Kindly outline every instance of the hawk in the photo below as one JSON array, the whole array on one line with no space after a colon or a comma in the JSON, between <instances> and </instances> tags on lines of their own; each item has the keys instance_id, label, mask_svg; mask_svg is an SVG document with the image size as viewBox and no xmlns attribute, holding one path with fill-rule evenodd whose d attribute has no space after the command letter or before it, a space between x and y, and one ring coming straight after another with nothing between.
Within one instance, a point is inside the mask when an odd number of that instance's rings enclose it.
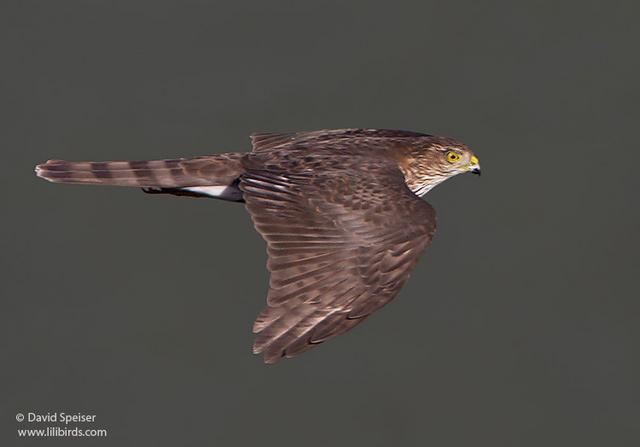
<instances>
[{"instance_id":1,"label":"hawk","mask_svg":"<svg viewBox=\"0 0 640 447\"><path fill-rule=\"evenodd\" d=\"M56 183L90 184L140 187L147 193L206 197L244 203L256 229L266 241L270 279L266 308L258 315L253 327L256 336L253 351L269 363L300 354L329 339L350 330L396 297L425 248L430 244L436 228L435 210L420 198L441 182L460 173L480 174L479 160L468 147L455 139L407 131L366 129L341 129L285 134L261 133L252 135L252 151L227 153L189 158L146 161L76 162L50 160L36 167L37 176Z\"/></svg>"}]
</instances>

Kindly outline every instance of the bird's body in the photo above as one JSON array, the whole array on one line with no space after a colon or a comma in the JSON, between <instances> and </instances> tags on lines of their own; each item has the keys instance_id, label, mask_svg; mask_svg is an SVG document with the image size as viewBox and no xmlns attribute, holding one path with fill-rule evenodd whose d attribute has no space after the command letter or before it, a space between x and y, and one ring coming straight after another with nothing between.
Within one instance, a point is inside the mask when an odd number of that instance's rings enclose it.
<instances>
[{"instance_id":1,"label":"bird's body","mask_svg":"<svg viewBox=\"0 0 640 447\"><path fill-rule=\"evenodd\" d=\"M294 356L329 338L349 330L396 296L422 252L430 243L436 227L435 212L431 206L419 198L440 182L460 172L479 172L478 160L466 146L452 139L404 131L361 129L345 129L291 134L257 134L252 136L253 152L231 153L186 159L128 162L71 162L51 160L35 169L38 175L52 182L130 186L142 187L146 192L217 198L245 203L256 228L267 242L271 277L266 309L259 315L254 325L257 335L253 352L263 353L266 362L274 362L285 356Z\"/></svg>"}]
</instances>

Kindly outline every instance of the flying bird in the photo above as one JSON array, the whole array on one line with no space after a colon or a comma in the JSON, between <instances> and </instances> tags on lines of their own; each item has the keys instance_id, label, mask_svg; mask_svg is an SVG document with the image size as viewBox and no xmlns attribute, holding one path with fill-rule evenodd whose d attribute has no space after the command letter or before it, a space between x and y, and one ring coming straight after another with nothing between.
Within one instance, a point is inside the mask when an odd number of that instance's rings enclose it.
<instances>
[{"instance_id":1,"label":"flying bird","mask_svg":"<svg viewBox=\"0 0 640 447\"><path fill-rule=\"evenodd\" d=\"M267 243L268 267L271 274L266 307L258 316L252 329L256 335L253 351L269 363L300 354L327 340L351 329L396 297L422 253L430 243L436 229L435 210L421 198L436 185L460 173L480 174L479 161L469 147L455 139L407 131L367 129L341 129L284 134L260 133L252 135L252 151L226 153L200 157L147 161L71 162L51 159L35 168L37 175L51 182L141 187L147 193L206 197L244 203L256 229Z\"/></svg>"}]
</instances>

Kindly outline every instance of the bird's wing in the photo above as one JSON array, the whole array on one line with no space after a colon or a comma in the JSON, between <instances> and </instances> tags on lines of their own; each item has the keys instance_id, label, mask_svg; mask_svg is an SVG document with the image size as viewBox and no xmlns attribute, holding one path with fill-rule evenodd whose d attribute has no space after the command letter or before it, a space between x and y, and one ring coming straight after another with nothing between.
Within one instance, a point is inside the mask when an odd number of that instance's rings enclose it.
<instances>
[{"instance_id":1,"label":"bird's wing","mask_svg":"<svg viewBox=\"0 0 640 447\"><path fill-rule=\"evenodd\" d=\"M430 243L436 226L434 210L430 205L416 197L406 186L402 175L396 166L369 165L364 161L354 169L288 173L281 170L249 168L241 178L240 188L244 193L247 208L257 229L268 244L268 268L271 273L267 307L257 318L253 328L257 335L253 352L263 354L266 362L270 363L299 354L328 339L349 330L395 297L408 278L421 253Z\"/></svg>"},{"instance_id":2,"label":"bird's wing","mask_svg":"<svg viewBox=\"0 0 640 447\"><path fill-rule=\"evenodd\" d=\"M273 148L288 144L295 140L297 133L282 133L284 134L263 132L264 133L255 133L250 136L253 149L256 152L269 150Z\"/></svg>"},{"instance_id":3,"label":"bird's wing","mask_svg":"<svg viewBox=\"0 0 640 447\"><path fill-rule=\"evenodd\" d=\"M430 135L411 131L384 129L374 129L346 128L344 129L329 129L314 131L291 133L255 133L251 135L252 148L254 152L263 152L280 149L287 147L290 148L297 145L313 144L317 149L323 146L329 146L333 144L350 145L366 145L369 140L382 138L403 140L402 139L430 136Z\"/></svg>"}]
</instances>

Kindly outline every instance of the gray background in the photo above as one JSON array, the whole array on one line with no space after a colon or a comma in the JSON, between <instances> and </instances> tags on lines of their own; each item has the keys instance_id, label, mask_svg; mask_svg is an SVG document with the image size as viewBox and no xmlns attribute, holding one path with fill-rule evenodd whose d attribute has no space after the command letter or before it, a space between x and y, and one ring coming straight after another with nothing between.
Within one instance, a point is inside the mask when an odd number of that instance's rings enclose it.
<instances>
[{"instance_id":1,"label":"gray background","mask_svg":"<svg viewBox=\"0 0 640 447\"><path fill-rule=\"evenodd\" d=\"M638 116L638 2L599 1L529 2L428 1L378 4L366 1L3 1L0 8L2 206L1 258L0 366L2 445L68 445L70 440L18 440L15 428L37 426L14 421L16 411L79 411L98 415L93 428L108 428L108 439L78 441L78 445L299 445L562 446L636 446L640 444L638 257ZM295 359L268 366L250 352L252 320L264 304L267 282L264 247L240 204L146 195L137 190L48 184L33 177L32 166L49 158L88 160L166 158L248 149L250 132L307 130L338 127L400 128L455 136L472 146L480 158L484 176L457 176L428 195L439 214L439 233L398 300L353 331Z\"/></svg>"}]
</instances>

